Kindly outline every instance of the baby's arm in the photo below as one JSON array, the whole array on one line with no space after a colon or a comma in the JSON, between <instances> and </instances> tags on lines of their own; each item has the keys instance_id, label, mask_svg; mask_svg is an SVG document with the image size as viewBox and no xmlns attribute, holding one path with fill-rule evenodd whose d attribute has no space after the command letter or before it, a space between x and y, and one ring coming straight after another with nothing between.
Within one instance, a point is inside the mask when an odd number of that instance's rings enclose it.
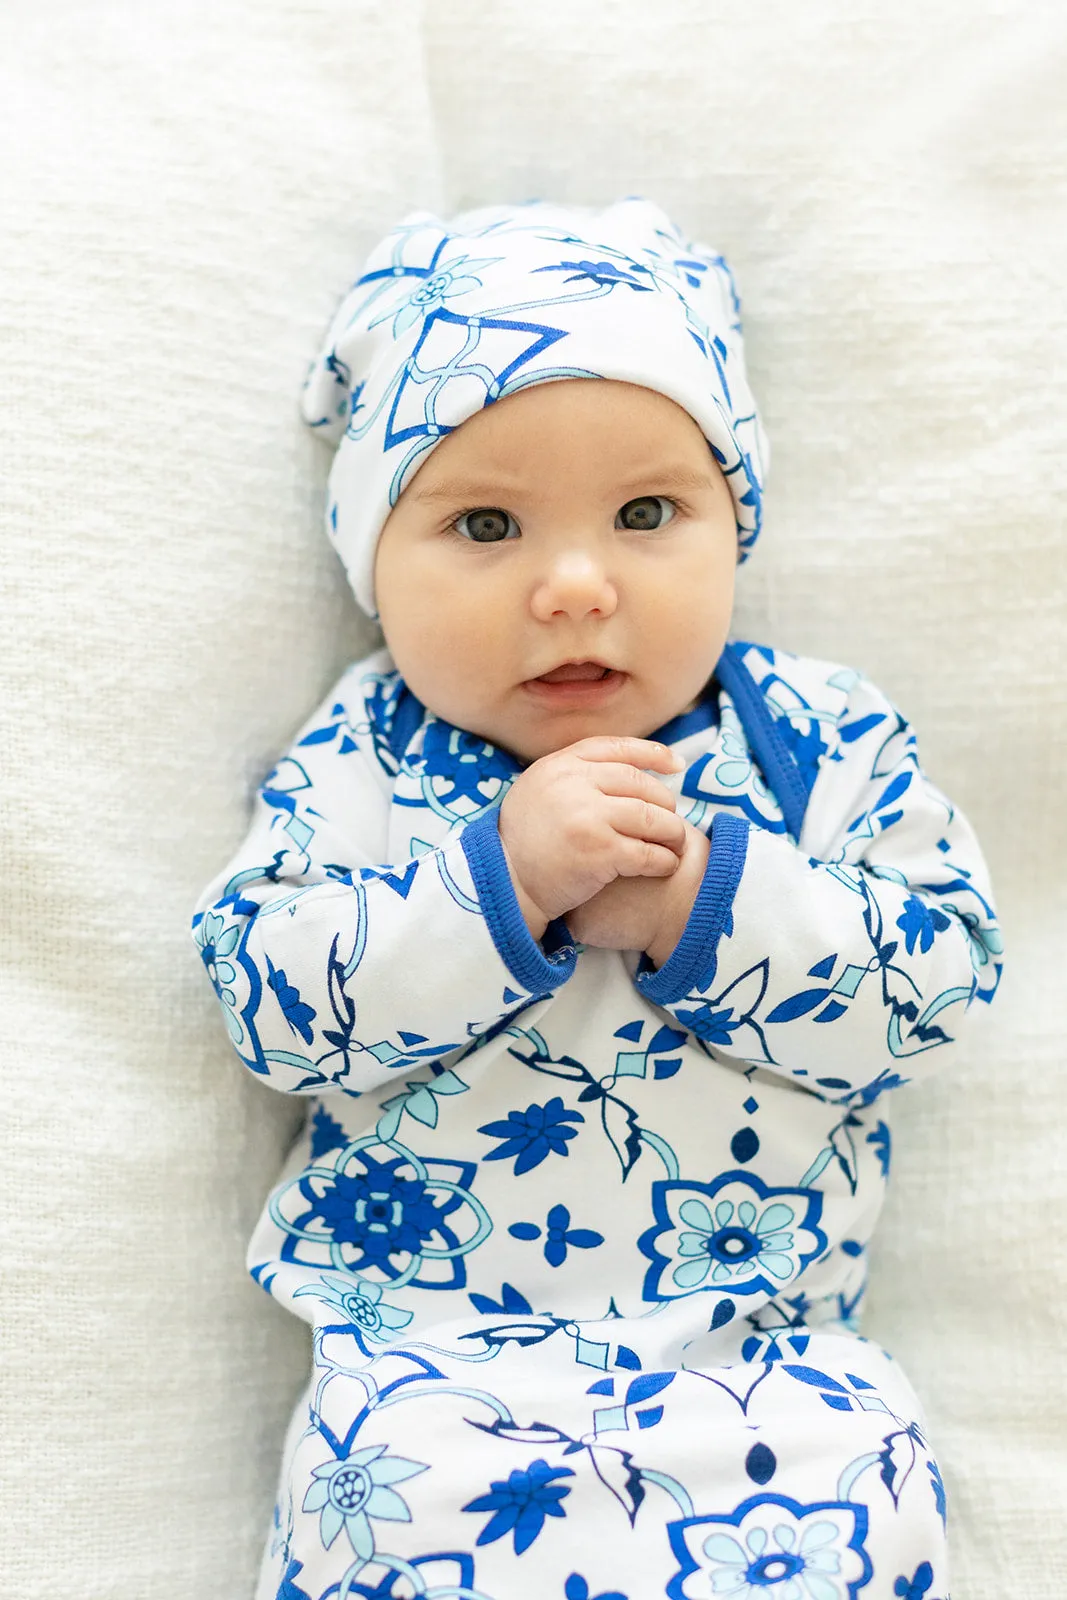
<instances>
[{"instance_id":1,"label":"baby's arm","mask_svg":"<svg viewBox=\"0 0 1067 1600\"><path fill-rule=\"evenodd\" d=\"M907 1080L934 1050L952 1039L973 999L990 1000L997 986L1001 945L984 862L968 822L926 779L919 766L912 731L880 692L862 679L851 692L839 743L824 755L798 845L724 810L715 817L706 866L679 941L653 941L635 979L643 993L725 1056L772 1068L832 1099L872 1095ZM684 859L675 883L633 887L666 906L683 887ZM588 943L588 929L580 911L568 919L576 937ZM615 885L598 897L603 916Z\"/></svg>"},{"instance_id":2,"label":"baby's arm","mask_svg":"<svg viewBox=\"0 0 1067 1600\"><path fill-rule=\"evenodd\" d=\"M201 955L221 1003L232 1042L243 1062L270 1086L288 1092L318 1093L333 1087L359 1093L464 1049L535 999L550 996L569 976L576 960L568 940L547 938L542 946L528 933L504 868L494 873L491 843L471 825L471 862L461 833L409 860L389 861L388 830L396 763L384 738L382 716L368 711L360 681L348 673L263 784L256 798L250 830L235 858L201 895L192 927ZM495 813L485 819L496 830Z\"/></svg>"},{"instance_id":3,"label":"baby's arm","mask_svg":"<svg viewBox=\"0 0 1067 1600\"><path fill-rule=\"evenodd\" d=\"M672 771L676 760L667 749L640 741L592 740L584 757L563 752L521 775L508 797L506 825L498 809L410 861L385 864L393 776L383 755L381 736L348 674L258 791L250 832L236 857L202 894L192 926L204 963L223 1007L232 1042L246 1065L276 1089L314 1094L333 1087L358 1093L465 1049L535 999L549 997L571 974L576 958L566 926L553 919L619 871L672 872L678 858L668 846L638 837L647 811L656 813L644 831L664 840L683 832L670 791L628 761ZM636 798L662 789L658 806Z\"/></svg>"}]
</instances>

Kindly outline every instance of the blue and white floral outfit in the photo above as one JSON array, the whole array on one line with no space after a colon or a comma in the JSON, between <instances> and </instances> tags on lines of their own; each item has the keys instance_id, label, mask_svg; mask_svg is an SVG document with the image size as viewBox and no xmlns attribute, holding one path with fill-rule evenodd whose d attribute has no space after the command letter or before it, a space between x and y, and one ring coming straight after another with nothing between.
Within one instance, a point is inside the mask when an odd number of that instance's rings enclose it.
<instances>
[{"instance_id":1,"label":"blue and white floral outfit","mask_svg":"<svg viewBox=\"0 0 1067 1600\"><path fill-rule=\"evenodd\" d=\"M910 728L879 691L853 671L754 645L729 644L699 705L656 732L686 759L674 785L680 814L711 836L708 868L681 943L658 971L639 953L577 948L562 921L533 941L515 900L497 829L499 803L520 767L510 754L436 718L407 689L385 649L350 668L261 787L246 844L202 897L193 928L238 1055L267 1085L309 1097L309 1118L255 1231L248 1260L255 1279L314 1328L313 1375L290 1428L258 1600L654 1600L945 1600L944 1491L914 1392L889 1356L856 1334L869 1246L890 1163L887 1092L932 1067L968 1012L997 990L1000 944L984 865L968 823L921 773ZM459 300L463 278L439 276L392 310L405 339L416 316ZM741 520L753 507L751 457L735 494ZM351 572L369 572L359 532L345 552ZM601 258L570 253L582 271Z\"/></svg>"}]
</instances>

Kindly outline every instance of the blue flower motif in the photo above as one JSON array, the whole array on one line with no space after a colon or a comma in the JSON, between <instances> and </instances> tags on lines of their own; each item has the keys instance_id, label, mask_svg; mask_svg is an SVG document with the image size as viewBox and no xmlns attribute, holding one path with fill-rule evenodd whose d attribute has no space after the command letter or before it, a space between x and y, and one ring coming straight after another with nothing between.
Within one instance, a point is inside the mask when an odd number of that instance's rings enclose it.
<instances>
[{"instance_id":1,"label":"blue flower motif","mask_svg":"<svg viewBox=\"0 0 1067 1600\"><path fill-rule=\"evenodd\" d=\"M316 1015L315 1009L302 1000L296 987L290 983L284 970L273 966L268 955L267 960L268 972L267 985L276 995L280 1006L292 1031L297 1034L308 1044L312 1044L313 1034L310 1023Z\"/></svg>"},{"instance_id":2,"label":"blue flower motif","mask_svg":"<svg viewBox=\"0 0 1067 1600\"><path fill-rule=\"evenodd\" d=\"M419 1256L424 1245L444 1230L439 1208L435 1205L431 1183L418 1176L407 1177L398 1170L404 1163L403 1156L381 1163L364 1151L361 1157L365 1170L340 1169L330 1174L332 1182L319 1194L305 1174L300 1190L311 1205L298 1221L305 1236L316 1222L321 1225L322 1236L331 1240L335 1247L348 1245L359 1252L349 1264L353 1272L378 1267L390 1277L397 1276L389 1257L400 1254Z\"/></svg>"},{"instance_id":3,"label":"blue flower motif","mask_svg":"<svg viewBox=\"0 0 1067 1600\"><path fill-rule=\"evenodd\" d=\"M577 1573L572 1573L567 1579L565 1585L565 1600L627 1600L627 1597L618 1591L604 1592L596 1596L590 1594L588 1583L586 1579Z\"/></svg>"},{"instance_id":4,"label":"blue flower motif","mask_svg":"<svg viewBox=\"0 0 1067 1600\"><path fill-rule=\"evenodd\" d=\"M933 1580L932 1568L929 1562L924 1561L917 1567L911 1581L904 1575L897 1577L893 1592L901 1600L923 1600L932 1584Z\"/></svg>"},{"instance_id":5,"label":"blue flower motif","mask_svg":"<svg viewBox=\"0 0 1067 1600\"><path fill-rule=\"evenodd\" d=\"M822 739L819 721L813 716L800 727L787 716L777 716L775 720L775 727L783 742L792 755L808 787L812 785L818 772L821 759L830 746Z\"/></svg>"},{"instance_id":6,"label":"blue flower motif","mask_svg":"<svg viewBox=\"0 0 1067 1600\"><path fill-rule=\"evenodd\" d=\"M685 1580L699 1572L702 1594L728 1595L733 1600L855 1600L872 1575L872 1564L864 1546L867 1529L867 1508L847 1502L800 1503L781 1494L751 1496L728 1515L693 1517L669 1525L669 1537L681 1567L666 1589L670 1600L686 1600Z\"/></svg>"},{"instance_id":7,"label":"blue flower motif","mask_svg":"<svg viewBox=\"0 0 1067 1600\"><path fill-rule=\"evenodd\" d=\"M490 1492L475 1499L462 1508L465 1512L494 1512L476 1539L477 1546L487 1545L512 1532L515 1555L520 1555L531 1545L541 1532L546 1516L565 1517L561 1502L571 1492L569 1487L557 1484L552 1480L575 1475L571 1468L550 1469L546 1461L539 1458L531 1463L528 1470L512 1470L507 1480L491 1480Z\"/></svg>"},{"instance_id":8,"label":"blue flower motif","mask_svg":"<svg viewBox=\"0 0 1067 1600\"><path fill-rule=\"evenodd\" d=\"M914 954L917 940L922 954L927 953L932 946L935 934L951 926L950 918L933 906L929 906L916 896L907 896L902 916L896 920L896 926L903 930L908 955Z\"/></svg>"},{"instance_id":9,"label":"blue flower motif","mask_svg":"<svg viewBox=\"0 0 1067 1600\"><path fill-rule=\"evenodd\" d=\"M536 272L567 272L571 275L562 280L567 283L588 280L598 285L613 288L617 285L624 285L638 292L651 292L651 285L639 282L634 274L642 271L647 273L648 269L633 263L631 272L621 269L610 262L584 259L576 261L565 261L558 264L535 269Z\"/></svg>"},{"instance_id":10,"label":"blue flower motif","mask_svg":"<svg viewBox=\"0 0 1067 1600\"><path fill-rule=\"evenodd\" d=\"M391 1486L428 1470L428 1466L402 1457L385 1455L386 1446L378 1445L354 1452L345 1459L332 1461L312 1470L313 1481L306 1492L302 1508L306 1511L321 1511L320 1534L324 1547L329 1548L343 1528L356 1555L368 1561L374 1554L374 1536L368 1518L407 1522L412 1519L407 1504Z\"/></svg>"},{"instance_id":11,"label":"blue flower motif","mask_svg":"<svg viewBox=\"0 0 1067 1600\"><path fill-rule=\"evenodd\" d=\"M566 1261L568 1248L589 1249L604 1243L603 1236L594 1230L570 1227L570 1213L567 1207L561 1204L555 1204L547 1215L547 1230L544 1248L544 1257L551 1267L558 1267ZM524 1240L534 1240L540 1238L542 1230L537 1224L518 1222L509 1226L508 1231L513 1237Z\"/></svg>"},{"instance_id":12,"label":"blue flower motif","mask_svg":"<svg viewBox=\"0 0 1067 1600\"><path fill-rule=\"evenodd\" d=\"M196 927L194 935L207 974L222 1005L227 1028L236 1045L244 1039L243 1029L237 1014L237 1000L234 987L238 971L230 960L240 941L241 927L233 923L227 928L223 916L214 912L207 912Z\"/></svg>"},{"instance_id":13,"label":"blue flower motif","mask_svg":"<svg viewBox=\"0 0 1067 1600\"><path fill-rule=\"evenodd\" d=\"M731 1044L733 1033L741 1026L744 1019L740 1018L735 1019L732 1006L714 1010L709 1002L705 1001L693 1009L677 1012L678 1019L692 1032L707 1042L727 1047Z\"/></svg>"},{"instance_id":14,"label":"blue flower motif","mask_svg":"<svg viewBox=\"0 0 1067 1600\"><path fill-rule=\"evenodd\" d=\"M816 1225L821 1212L821 1196L815 1191L767 1187L756 1175L730 1171L708 1185L677 1180L659 1181L653 1185L653 1207L656 1223L639 1238L639 1248L652 1262L645 1281L645 1299L668 1300L703 1288L741 1294L769 1292L774 1296L826 1248L826 1236Z\"/></svg>"},{"instance_id":15,"label":"blue flower motif","mask_svg":"<svg viewBox=\"0 0 1067 1600\"><path fill-rule=\"evenodd\" d=\"M465 1288L465 1256L480 1246L492 1231L492 1218L468 1188L476 1172L476 1162L434 1160L428 1164L395 1140L384 1143L368 1134L339 1149L332 1149L298 1175L280 1184L267 1202L272 1219L287 1236L281 1246L282 1260L336 1271L347 1285L358 1276L401 1286L412 1283L421 1288Z\"/></svg>"},{"instance_id":16,"label":"blue flower motif","mask_svg":"<svg viewBox=\"0 0 1067 1600\"><path fill-rule=\"evenodd\" d=\"M850 1103L860 1110L874 1103L882 1094L907 1085L911 1080L901 1075L885 1069L873 1081L847 1098Z\"/></svg>"},{"instance_id":17,"label":"blue flower motif","mask_svg":"<svg viewBox=\"0 0 1067 1600\"><path fill-rule=\"evenodd\" d=\"M556 1095L543 1105L531 1103L525 1111L511 1110L505 1120L499 1120L480 1126L478 1131L490 1137L505 1141L484 1158L488 1161L515 1158L514 1175L520 1175L535 1168L551 1153L567 1156L569 1152L567 1141L575 1137L577 1129L565 1125L570 1122L584 1123L584 1116L575 1110L564 1110L562 1097Z\"/></svg>"},{"instance_id":18,"label":"blue flower motif","mask_svg":"<svg viewBox=\"0 0 1067 1600\"><path fill-rule=\"evenodd\" d=\"M927 1460L927 1467L931 1477L935 1506L943 1525L946 1523L947 1511L947 1503L945 1487L941 1473L935 1461Z\"/></svg>"},{"instance_id":19,"label":"blue flower motif","mask_svg":"<svg viewBox=\"0 0 1067 1600\"><path fill-rule=\"evenodd\" d=\"M872 1146L878 1159L883 1177L888 1177L890 1168L892 1146L890 1129L884 1121L879 1121L874 1130L867 1135L866 1142Z\"/></svg>"},{"instance_id":20,"label":"blue flower motif","mask_svg":"<svg viewBox=\"0 0 1067 1600\"><path fill-rule=\"evenodd\" d=\"M287 1565L281 1581L276 1600L311 1600L311 1596L302 1588L297 1585L296 1580L303 1568L303 1563L292 1557Z\"/></svg>"}]
</instances>

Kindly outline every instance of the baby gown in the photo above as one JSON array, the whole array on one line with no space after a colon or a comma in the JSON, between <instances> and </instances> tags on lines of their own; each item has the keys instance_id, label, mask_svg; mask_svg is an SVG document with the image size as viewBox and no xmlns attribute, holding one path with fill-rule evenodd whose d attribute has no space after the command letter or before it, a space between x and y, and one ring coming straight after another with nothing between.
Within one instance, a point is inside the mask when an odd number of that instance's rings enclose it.
<instances>
[{"instance_id":1,"label":"baby gown","mask_svg":"<svg viewBox=\"0 0 1067 1600\"><path fill-rule=\"evenodd\" d=\"M994 995L1000 947L984 864L968 823L921 773L910 728L879 691L853 671L758 646L730 644L699 706L657 731L687 762L672 784L680 814L711 835L709 865L681 943L658 971L643 954L576 947L562 920L535 943L519 912L500 846L496 808L520 767L509 754L431 715L409 692L384 649L351 667L261 788L247 842L202 897L193 929L238 1055L269 1086L310 1097L308 1120L253 1235L248 1263L255 1280L313 1327L312 1378L291 1422L257 1600L654 1600L947 1600L943 1485L914 1392L888 1354L856 1334L867 1252L890 1164L887 1092L927 1069L973 1003Z\"/></svg>"}]
</instances>

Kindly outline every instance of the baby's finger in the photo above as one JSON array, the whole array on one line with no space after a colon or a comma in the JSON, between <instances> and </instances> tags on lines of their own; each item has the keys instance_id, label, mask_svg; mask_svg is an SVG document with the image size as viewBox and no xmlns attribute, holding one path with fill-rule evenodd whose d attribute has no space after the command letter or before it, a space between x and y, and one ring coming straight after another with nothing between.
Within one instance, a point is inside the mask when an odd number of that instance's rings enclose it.
<instances>
[{"instance_id":1,"label":"baby's finger","mask_svg":"<svg viewBox=\"0 0 1067 1600\"><path fill-rule=\"evenodd\" d=\"M621 877L647 877L664 878L672 875L679 865L679 856L666 846L644 840L633 839L620 836L615 861L616 870Z\"/></svg>"},{"instance_id":2,"label":"baby's finger","mask_svg":"<svg viewBox=\"0 0 1067 1600\"><path fill-rule=\"evenodd\" d=\"M678 771L685 765L684 759L666 745L652 740L620 735L600 735L578 740L570 749L585 760L601 762L628 763L640 768L670 773Z\"/></svg>"},{"instance_id":3,"label":"baby's finger","mask_svg":"<svg viewBox=\"0 0 1067 1600\"><path fill-rule=\"evenodd\" d=\"M676 812L642 799L611 797L608 802L608 819L616 832L637 839L665 845L680 856L684 852L686 843L686 824Z\"/></svg>"},{"instance_id":4,"label":"baby's finger","mask_svg":"<svg viewBox=\"0 0 1067 1600\"><path fill-rule=\"evenodd\" d=\"M598 762L589 767L589 774L596 786L605 796L630 797L647 801L661 808L674 811L676 807L676 798L671 789L652 774L630 764Z\"/></svg>"}]
</instances>

